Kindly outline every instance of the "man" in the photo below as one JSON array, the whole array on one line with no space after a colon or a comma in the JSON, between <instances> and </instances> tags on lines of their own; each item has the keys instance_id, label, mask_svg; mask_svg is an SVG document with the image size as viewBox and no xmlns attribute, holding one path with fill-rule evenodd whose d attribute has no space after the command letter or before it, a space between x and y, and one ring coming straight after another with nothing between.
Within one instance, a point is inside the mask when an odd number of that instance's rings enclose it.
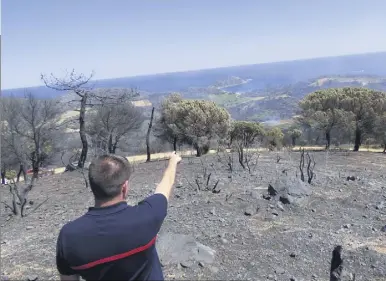
<instances>
[{"instance_id":1,"label":"man","mask_svg":"<svg viewBox=\"0 0 386 281\"><path fill-rule=\"evenodd\" d=\"M95 198L95 206L90 208L85 215L67 224L61 229L57 243L56 264L62 280L79 280L80 275L84 280L164 280L161 266L155 246L156 237L167 214L167 205L175 178L177 165L182 160L175 152L170 157L168 166L161 181L157 187L154 194L148 197L136 206L129 206L126 202L129 187L128 183L131 171L129 163L125 158L113 155L100 156L91 163L89 169L89 179L91 188Z\"/></svg>"}]
</instances>

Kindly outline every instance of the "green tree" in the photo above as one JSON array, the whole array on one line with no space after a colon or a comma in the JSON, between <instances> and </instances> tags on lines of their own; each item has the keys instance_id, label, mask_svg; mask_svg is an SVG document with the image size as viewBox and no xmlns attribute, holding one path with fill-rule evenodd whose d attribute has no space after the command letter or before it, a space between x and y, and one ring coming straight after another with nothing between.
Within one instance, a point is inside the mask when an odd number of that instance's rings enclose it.
<instances>
[{"instance_id":1,"label":"green tree","mask_svg":"<svg viewBox=\"0 0 386 281\"><path fill-rule=\"evenodd\" d=\"M292 146L296 146L296 140L302 136L302 131L299 129L293 128L288 131L288 133L291 138L292 142Z\"/></svg>"},{"instance_id":2,"label":"green tree","mask_svg":"<svg viewBox=\"0 0 386 281\"><path fill-rule=\"evenodd\" d=\"M347 121L347 112L341 108L341 103L342 95L340 89L322 89L314 92L306 96L299 104L301 111L300 122L311 127L321 131L324 133L326 141L326 149L330 148L331 140L331 132L333 128Z\"/></svg>"},{"instance_id":3,"label":"green tree","mask_svg":"<svg viewBox=\"0 0 386 281\"><path fill-rule=\"evenodd\" d=\"M171 95L161 106L161 115L160 122L161 128L164 128L163 137L165 139L173 139L174 143L181 141L193 145L197 152L197 156L201 156L209 151L211 140L226 138L230 127L230 115L225 109L220 107L213 102L202 100L187 100L183 99L178 95Z\"/></svg>"},{"instance_id":4,"label":"green tree","mask_svg":"<svg viewBox=\"0 0 386 281\"><path fill-rule=\"evenodd\" d=\"M374 135L376 140L383 148L383 153L386 153L386 111L384 114L377 117L374 128Z\"/></svg>"},{"instance_id":5,"label":"green tree","mask_svg":"<svg viewBox=\"0 0 386 281\"><path fill-rule=\"evenodd\" d=\"M226 137L230 127L230 116L226 109L220 107L216 104L214 102L202 100L183 100L180 107L178 107L178 119L180 123L179 127L183 129L183 136L187 143L191 144L196 150L198 157L208 152L210 147L210 140L221 139L227 138Z\"/></svg>"},{"instance_id":6,"label":"green tree","mask_svg":"<svg viewBox=\"0 0 386 281\"><path fill-rule=\"evenodd\" d=\"M363 88L342 88L337 90L341 93L341 108L351 115L351 119L355 125L355 136L354 151L359 151L363 139L366 134L374 134L375 124L378 118L383 115L386 110L386 93L375 90Z\"/></svg>"},{"instance_id":7,"label":"green tree","mask_svg":"<svg viewBox=\"0 0 386 281\"><path fill-rule=\"evenodd\" d=\"M161 102L160 111L160 116L156 122L154 128L155 136L159 138L172 144L174 151L177 151L177 143L183 141L183 130L179 126L181 125L178 119L177 112L178 114L178 107L182 101L182 96L178 93L172 93Z\"/></svg>"},{"instance_id":8,"label":"green tree","mask_svg":"<svg viewBox=\"0 0 386 281\"><path fill-rule=\"evenodd\" d=\"M280 148L283 143L284 135L282 131L279 127L273 127L266 133L269 144L271 150L273 150L275 148Z\"/></svg>"},{"instance_id":9,"label":"green tree","mask_svg":"<svg viewBox=\"0 0 386 281\"><path fill-rule=\"evenodd\" d=\"M265 133L264 128L260 124L256 122L240 121L233 121L230 133L230 141L232 145L236 147L238 153L239 161L240 165L245 169L246 169L245 163L247 162L246 156L244 153L244 149L250 148L258 139L263 137Z\"/></svg>"}]
</instances>

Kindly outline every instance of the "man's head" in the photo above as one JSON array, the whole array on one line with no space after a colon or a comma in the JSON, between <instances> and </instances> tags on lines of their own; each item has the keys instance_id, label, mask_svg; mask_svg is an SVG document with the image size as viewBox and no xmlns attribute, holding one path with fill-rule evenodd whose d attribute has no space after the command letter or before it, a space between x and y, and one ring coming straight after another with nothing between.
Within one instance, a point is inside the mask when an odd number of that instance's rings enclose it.
<instances>
[{"instance_id":1,"label":"man's head","mask_svg":"<svg viewBox=\"0 0 386 281\"><path fill-rule=\"evenodd\" d=\"M91 189L94 195L96 200L101 201L108 201L116 198L125 199L127 195L128 191L128 183L130 176L131 172L131 168L129 163L126 158L115 155L103 155L93 160L89 167L89 178Z\"/></svg>"}]
</instances>

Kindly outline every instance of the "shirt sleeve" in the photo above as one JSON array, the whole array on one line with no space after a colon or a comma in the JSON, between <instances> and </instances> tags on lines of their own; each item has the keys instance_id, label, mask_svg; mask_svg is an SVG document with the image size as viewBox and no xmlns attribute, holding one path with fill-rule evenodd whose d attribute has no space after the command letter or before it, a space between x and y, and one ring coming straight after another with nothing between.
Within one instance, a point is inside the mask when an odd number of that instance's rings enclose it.
<instances>
[{"instance_id":1,"label":"shirt sleeve","mask_svg":"<svg viewBox=\"0 0 386 281\"><path fill-rule=\"evenodd\" d=\"M65 258L64 254L63 241L63 228L60 232L57 242L56 253L56 261L57 269L61 275L67 275L67 276L71 275L75 275L76 273L70 266L69 264Z\"/></svg>"},{"instance_id":2,"label":"shirt sleeve","mask_svg":"<svg viewBox=\"0 0 386 281\"><path fill-rule=\"evenodd\" d=\"M167 210L168 204L166 197L162 194L153 194L142 201L138 204L138 208L145 213L146 213L146 216L152 223L153 228L151 232L155 235L158 233L167 214Z\"/></svg>"}]
</instances>

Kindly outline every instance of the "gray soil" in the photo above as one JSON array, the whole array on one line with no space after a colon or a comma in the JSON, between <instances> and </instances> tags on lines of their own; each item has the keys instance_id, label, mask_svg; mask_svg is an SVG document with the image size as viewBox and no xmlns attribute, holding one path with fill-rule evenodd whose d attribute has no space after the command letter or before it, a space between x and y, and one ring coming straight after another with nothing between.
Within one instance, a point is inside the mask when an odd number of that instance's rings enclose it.
<instances>
[{"instance_id":1,"label":"gray soil","mask_svg":"<svg viewBox=\"0 0 386 281\"><path fill-rule=\"evenodd\" d=\"M262 153L251 173L241 170L235 161L236 170L231 173L227 170L226 154L219 158L213 155L197 158L185 158L178 168L177 178L167 217L159 235L158 246L166 280L328 280L332 251L336 245L342 245L347 272L355 276L357 280L386 280L386 233L381 230L386 224L386 155L372 153L314 152L316 163L316 177L311 185L303 186L312 192L296 204L280 204L277 197L266 201L269 183L276 188L278 178L287 178L294 184L303 185L297 181L299 152L282 152L280 162L276 163L276 153ZM22 218L8 215L10 211L1 206L1 276L10 280L54 280L58 279L55 263L55 253L56 239L61 226L83 214L93 202L92 193L84 186L84 180L77 171L40 179L28 197L34 203L27 208L28 217ZM156 161L145 164L136 164L128 203L134 204L153 192L166 166L166 161ZM217 193L205 189L204 184L198 191L195 180L202 181L203 167L207 167L207 174L212 173L208 187L211 188L218 179ZM7 187L1 187L1 199L10 201ZM354 176L355 180L347 180L347 176ZM42 201L46 201L39 208L35 209Z\"/></svg>"}]
</instances>

